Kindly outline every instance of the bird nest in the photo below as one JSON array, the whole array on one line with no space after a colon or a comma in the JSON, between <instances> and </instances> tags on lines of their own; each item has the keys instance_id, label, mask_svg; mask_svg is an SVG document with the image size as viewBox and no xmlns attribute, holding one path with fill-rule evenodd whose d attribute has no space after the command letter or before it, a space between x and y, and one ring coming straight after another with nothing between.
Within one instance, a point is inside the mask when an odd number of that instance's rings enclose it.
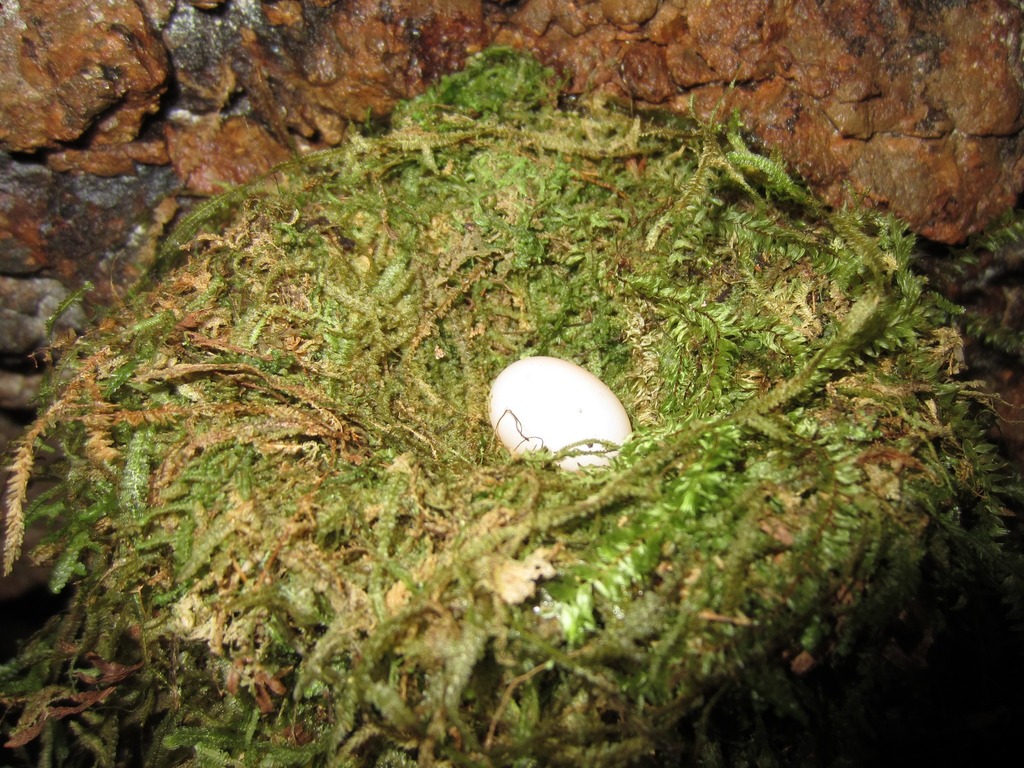
<instances>
[{"instance_id":1,"label":"bird nest","mask_svg":"<svg viewBox=\"0 0 1024 768\"><path fill-rule=\"evenodd\" d=\"M632 116L598 102L558 105L557 83L531 59L495 50L395 112L387 129L369 126L340 148L296 160L269 178L205 205L179 228L166 249L175 263L63 354L49 403L14 456L8 512L8 555L17 551L24 519L50 519L52 534L35 555L53 564L53 586L75 585L69 609L4 668L0 691L17 718L3 722L11 748L43 750L59 762L224 765L618 765L674 759L689 750L726 689L759 706L796 712L802 681L816 665L835 665L880 642L881 629L918 594L923 579L956 578L973 552L998 552L997 461L979 437L964 386L955 383L960 337L943 323L943 306L908 268L914 241L894 219L860 210L827 210L774 160L749 150L737 127ZM490 381L509 363L530 354L568 358L602 378L623 402L635 429L610 466L567 472L544 450L513 460L496 439L486 413ZM59 484L30 505L22 502L44 437L60 441Z\"/></svg>"}]
</instances>

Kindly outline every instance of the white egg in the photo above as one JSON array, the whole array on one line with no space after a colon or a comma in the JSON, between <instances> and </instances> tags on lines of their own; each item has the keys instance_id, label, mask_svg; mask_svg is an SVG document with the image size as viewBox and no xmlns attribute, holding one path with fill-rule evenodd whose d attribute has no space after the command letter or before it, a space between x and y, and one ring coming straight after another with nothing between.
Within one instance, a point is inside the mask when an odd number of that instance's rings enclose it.
<instances>
[{"instance_id":1,"label":"white egg","mask_svg":"<svg viewBox=\"0 0 1024 768\"><path fill-rule=\"evenodd\" d=\"M621 402L605 383L585 369L566 360L550 357L538 356L519 360L503 370L492 384L489 410L490 420L500 441L513 455L543 449L555 452L579 442L558 464L564 469L575 470L584 465L607 465L617 453L608 444L620 445L631 433L630 420Z\"/></svg>"}]
</instances>

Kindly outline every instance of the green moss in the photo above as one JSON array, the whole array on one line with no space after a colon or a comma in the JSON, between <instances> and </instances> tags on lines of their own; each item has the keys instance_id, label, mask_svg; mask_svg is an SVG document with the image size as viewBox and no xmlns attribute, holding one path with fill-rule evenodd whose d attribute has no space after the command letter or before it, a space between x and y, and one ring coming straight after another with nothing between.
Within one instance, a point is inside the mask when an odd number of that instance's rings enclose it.
<instances>
[{"instance_id":1,"label":"green moss","mask_svg":"<svg viewBox=\"0 0 1024 768\"><path fill-rule=\"evenodd\" d=\"M969 392L954 382L957 338L909 265L913 241L895 220L863 211L828 211L772 160L745 148L737 127L641 121L600 105L560 112L553 78L530 59L497 50L395 112L391 130L284 166L274 177L206 205L170 239L167 272L65 354L51 404L16 455L9 540L17 541L21 493L45 433L62 441L61 488L28 508L28 516L61 519L40 554L56 562L54 585L75 584L72 610L42 633L1 673L2 699L21 716L4 724L14 745L35 741L53 763L430 765L621 765L693 754L690 736L726 690L784 713L799 713L801 679L788 665L797 657L836 667L882 641L880 629L929 584L959 589L988 567L995 582L1020 572L1020 559L999 547L1005 471L981 438ZM512 462L495 441L485 413L489 382L510 361L536 353L573 359L604 379L621 397L637 429L610 469L577 474L559 472L549 454Z\"/></svg>"}]
</instances>

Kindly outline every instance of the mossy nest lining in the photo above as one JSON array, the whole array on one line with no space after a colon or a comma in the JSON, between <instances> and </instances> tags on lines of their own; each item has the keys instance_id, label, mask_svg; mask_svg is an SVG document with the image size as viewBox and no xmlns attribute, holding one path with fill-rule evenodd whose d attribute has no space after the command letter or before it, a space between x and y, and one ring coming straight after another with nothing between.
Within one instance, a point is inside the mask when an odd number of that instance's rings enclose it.
<instances>
[{"instance_id":1,"label":"mossy nest lining","mask_svg":"<svg viewBox=\"0 0 1024 768\"><path fill-rule=\"evenodd\" d=\"M774 161L749 151L735 128L643 121L600 105L561 111L550 75L529 59L499 50L397 111L387 133L366 132L339 149L294 162L272 178L204 207L171 241L189 246L187 259L66 352L51 403L15 456L8 526L9 552L20 546L21 499L43 435L59 437L61 484L27 509L28 517L61 520L39 554L55 563L54 587L76 584L71 609L3 669L2 695L22 716L3 725L16 748L35 740L66 763L329 764L617 765L676 755L690 747L684 723L698 718L726 685L782 708L793 705L799 670L875 643L879 628L916 594L926 563L953 578L976 553L998 553L998 464L969 419L969 402L949 375L957 368L958 337L908 266L913 240L881 214L825 210ZM528 354L573 359L606 381L625 403L636 430L610 468L564 473L545 452L514 462L497 442L487 419L488 384L505 365Z\"/></svg>"}]
</instances>

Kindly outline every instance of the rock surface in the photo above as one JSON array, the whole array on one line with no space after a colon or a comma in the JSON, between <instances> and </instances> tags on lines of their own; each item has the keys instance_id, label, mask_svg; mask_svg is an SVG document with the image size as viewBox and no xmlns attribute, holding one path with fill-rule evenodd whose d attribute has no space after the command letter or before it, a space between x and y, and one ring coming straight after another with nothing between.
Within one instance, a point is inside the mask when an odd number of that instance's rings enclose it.
<instances>
[{"instance_id":1,"label":"rock surface","mask_svg":"<svg viewBox=\"0 0 1024 768\"><path fill-rule=\"evenodd\" d=\"M97 146L128 143L137 137L144 117L157 111L168 79L168 58L162 42L138 6L129 0L69 4L63 0L23 0L0 5L0 146L23 153L82 140Z\"/></svg>"},{"instance_id":2,"label":"rock surface","mask_svg":"<svg viewBox=\"0 0 1024 768\"><path fill-rule=\"evenodd\" d=\"M695 0L660 3L652 15L649 3L612 2L567 4L532 0L505 14L495 39L532 49L572 77L568 90L579 92L595 85L637 103L688 112L692 99L701 118L736 110L763 148L779 152L833 205L861 196L905 218L916 232L941 242L958 242L1013 205L1024 184L1022 121L1021 9L1010 2L941 0L886 2L858 0L739 0L725 4Z\"/></svg>"},{"instance_id":3,"label":"rock surface","mask_svg":"<svg viewBox=\"0 0 1024 768\"><path fill-rule=\"evenodd\" d=\"M337 144L351 122L386 114L397 100L417 93L439 75L460 67L466 56L494 41L531 49L566 75L571 93L598 87L641 106L689 112L692 98L701 117L737 108L754 137L767 149L777 150L833 204L861 195L900 214L920 233L941 241L958 241L1012 204L1023 186L1021 10L1008 0L900 0L740 0L730 3L678 0L564 2L543 0L517 2L383 0L237 0L192 2L113 0L66 9L61 0L23 0L0 5L0 148L58 171L80 170L98 175L129 175L142 164L172 164L186 188L202 194L264 170L289 152Z\"/></svg>"}]
</instances>

